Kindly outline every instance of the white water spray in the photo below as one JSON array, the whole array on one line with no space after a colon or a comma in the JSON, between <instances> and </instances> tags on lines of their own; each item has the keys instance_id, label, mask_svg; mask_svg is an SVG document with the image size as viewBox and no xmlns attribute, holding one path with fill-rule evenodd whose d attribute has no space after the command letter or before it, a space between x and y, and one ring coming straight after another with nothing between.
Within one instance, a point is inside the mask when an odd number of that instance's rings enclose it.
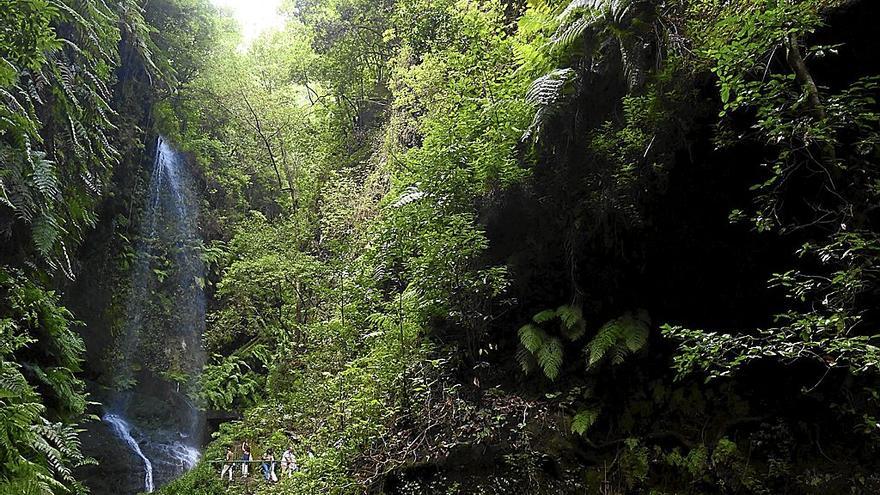
<instances>
[{"instance_id":1,"label":"white water spray","mask_svg":"<svg viewBox=\"0 0 880 495\"><path fill-rule=\"evenodd\" d=\"M170 464L179 469L185 471L192 469L201 457L200 451L194 447L177 441L165 444L158 444L154 446L167 459Z\"/></svg>"},{"instance_id":2,"label":"white water spray","mask_svg":"<svg viewBox=\"0 0 880 495\"><path fill-rule=\"evenodd\" d=\"M125 441L129 448L143 460L145 472L144 486L146 492L150 493L154 491L153 472L153 467L151 462L143 453L139 445L131 435L131 425L121 417L115 414L107 413L102 417L102 421L110 425L116 435Z\"/></svg>"}]
</instances>

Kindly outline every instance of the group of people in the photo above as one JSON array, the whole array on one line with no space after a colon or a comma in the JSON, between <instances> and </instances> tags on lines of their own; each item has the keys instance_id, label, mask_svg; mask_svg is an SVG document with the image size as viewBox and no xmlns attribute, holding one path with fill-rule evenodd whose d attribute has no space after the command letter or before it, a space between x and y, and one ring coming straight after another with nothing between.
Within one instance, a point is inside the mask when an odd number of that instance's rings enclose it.
<instances>
[{"instance_id":1,"label":"group of people","mask_svg":"<svg viewBox=\"0 0 880 495\"><path fill-rule=\"evenodd\" d=\"M275 472L276 466L276 460L272 449L267 449L260 460L262 473L263 477L266 482L277 482L279 478ZM281 477L290 477L298 468L295 458L292 452L292 448L288 447L281 456ZM232 445L226 447L225 461L221 473L221 479L228 477L228 481L232 481L234 472L235 456ZM241 446L241 476L246 478L249 474L249 466L253 461L250 447L247 441L244 441Z\"/></svg>"}]
</instances>

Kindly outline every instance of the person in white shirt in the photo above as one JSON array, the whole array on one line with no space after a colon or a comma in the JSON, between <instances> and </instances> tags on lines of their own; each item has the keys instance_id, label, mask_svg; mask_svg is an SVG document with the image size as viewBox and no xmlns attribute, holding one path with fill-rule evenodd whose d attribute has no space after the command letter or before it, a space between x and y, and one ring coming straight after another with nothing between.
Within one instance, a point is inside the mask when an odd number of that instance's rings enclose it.
<instances>
[{"instance_id":1,"label":"person in white shirt","mask_svg":"<svg viewBox=\"0 0 880 495\"><path fill-rule=\"evenodd\" d=\"M292 476L293 472L297 470L297 465L291 447L288 447L282 455L281 464L282 472L282 476L286 476L288 477Z\"/></svg>"},{"instance_id":2,"label":"person in white shirt","mask_svg":"<svg viewBox=\"0 0 880 495\"><path fill-rule=\"evenodd\" d=\"M233 478L233 465L234 455L232 447L226 446L225 462L221 471L221 479L223 479L228 472L228 480L231 482Z\"/></svg>"}]
</instances>

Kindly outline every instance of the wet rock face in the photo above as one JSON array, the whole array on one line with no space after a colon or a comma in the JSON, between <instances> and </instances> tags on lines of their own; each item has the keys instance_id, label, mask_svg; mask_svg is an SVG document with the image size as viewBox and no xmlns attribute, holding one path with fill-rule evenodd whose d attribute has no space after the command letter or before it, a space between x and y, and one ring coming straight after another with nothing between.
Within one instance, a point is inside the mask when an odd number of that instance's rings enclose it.
<instances>
[{"instance_id":1,"label":"wet rock face","mask_svg":"<svg viewBox=\"0 0 880 495\"><path fill-rule=\"evenodd\" d=\"M142 428L152 430L163 430L199 433L202 429L203 414L197 410L183 392L179 390L177 385L159 377L148 371L143 371L137 374L138 384L130 396L124 399L125 403L126 414L131 420ZM201 438L195 438L194 443L200 443Z\"/></svg>"},{"instance_id":2,"label":"wet rock face","mask_svg":"<svg viewBox=\"0 0 880 495\"><path fill-rule=\"evenodd\" d=\"M80 435L84 451L96 460L98 465L85 466L77 470L77 478L82 479L93 495L131 495L142 492L144 485L144 471L142 461L113 435L108 425L102 422L93 421L84 425L84 432Z\"/></svg>"},{"instance_id":3,"label":"wet rock face","mask_svg":"<svg viewBox=\"0 0 880 495\"><path fill-rule=\"evenodd\" d=\"M106 408L116 408L126 411L125 420L129 428L129 433L144 455L150 460L153 484L157 488L171 481L193 467L199 456L199 449L205 442L206 438L180 432L204 432L204 414L193 408L186 397L178 391L176 385L146 371L138 373L138 386L121 398L96 389L92 397L105 405L90 412L100 416L106 412ZM94 421L87 424L81 436L84 451L97 460L100 465L83 467L79 474L94 495L133 495L145 491L146 464L107 423Z\"/></svg>"},{"instance_id":4,"label":"wet rock face","mask_svg":"<svg viewBox=\"0 0 880 495\"><path fill-rule=\"evenodd\" d=\"M86 307L88 315L101 315L100 306L113 303L113 318L91 319L90 326L94 331L85 336L89 348L90 394L103 405L90 412L104 418L104 424L93 423L83 435L84 452L100 462L98 467L83 468L82 476L96 495L128 495L159 487L193 467L204 442L204 416L186 396L186 386L196 382L205 358L200 344L205 322L204 265L199 254L202 244L198 223L199 198L186 159L165 140L159 137L154 150L153 171L143 195L143 205L132 233L134 255L124 271L114 279L123 286L118 302L105 297Z\"/></svg>"},{"instance_id":5,"label":"wet rock face","mask_svg":"<svg viewBox=\"0 0 880 495\"><path fill-rule=\"evenodd\" d=\"M134 495L144 492L146 472L144 462L137 456L114 434L109 426L103 422L91 422L81 436L84 446L98 462L97 466L86 466L79 470L78 477L83 480L93 495ZM151 460L153 481L156 488L166 484L190 469L198 459L199 450L190 446L182 438L175 438L175 432L147 432L134 425L131 434L140 446L144 455Z\"/></svg>"}]
</instances>

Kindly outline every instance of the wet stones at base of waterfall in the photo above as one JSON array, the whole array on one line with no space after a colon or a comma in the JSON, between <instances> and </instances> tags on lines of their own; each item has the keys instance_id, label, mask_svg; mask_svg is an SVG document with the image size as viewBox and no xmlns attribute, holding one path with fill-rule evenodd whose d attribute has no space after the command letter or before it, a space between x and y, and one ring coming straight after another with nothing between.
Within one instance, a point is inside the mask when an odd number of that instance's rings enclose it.
<instances>
[{"instance_id":1,"label":"wet stones at base of waterfall","mask_svg":"<svg viewBox=\"0 0 880 495\"><path fill-rule=\"evenodd\" d=\"M153 484L157 487L164 485L194 466L200 455L198 448L206 439L185 436L181 431L202 431L203 415L190 407L185 398L178 393L173 384L147 372L138 374L139 382L138 391L125 394L123 401L114 403L114 395L92 383L89 387L95 391L92 398L103 404L94 408L91 413L103 417L107 407L119 407L125 409L125 420L130 427L129 434L151 463ZM145 487L145 471L144 462L113 430L106 421L92 421L85 425L85 431L81 436L84 450L98 462L99 466L87 466L80 469L80 478L84 480L93 495L134 495L143 492Z\"/></svg>"},{"instance_id":2,"label":"wet stones at base of waterfall","mask_svg":"<svg viewBox=\"0 0 880 495\"><path fill-rule=\"evenodd\" d=\"M84 431L80 436L82 442L83 450L88 452L99 464L84 466L77 470L77 477L84 480L87 486L93 494L106 494L123 495L140 493L144 486L143 461L122 443L113 433L108 425L102 422L92 421L84 425Z\"/></svg>"}]
</instances>

